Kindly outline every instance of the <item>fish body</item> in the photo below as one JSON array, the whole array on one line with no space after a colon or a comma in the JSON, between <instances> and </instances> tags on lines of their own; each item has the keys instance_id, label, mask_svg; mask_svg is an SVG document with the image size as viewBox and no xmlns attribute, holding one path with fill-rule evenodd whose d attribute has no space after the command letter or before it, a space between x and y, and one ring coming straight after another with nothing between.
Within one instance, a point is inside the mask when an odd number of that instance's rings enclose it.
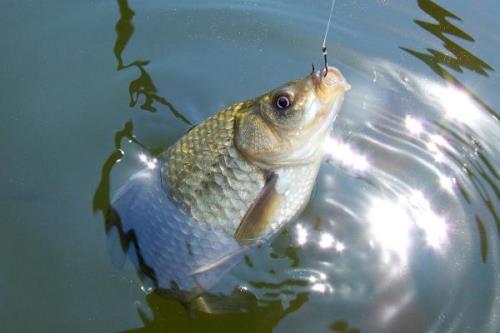
<instances>
[{"instance_id":1,"label":"fish body","mask_svg":"<svg viewBox=\"0 0 500 333\"><path fill-rule=\"evenodd\" d=\"M219 226L229 234L234 235L246 214L264 190L271 171L277 176L275 189L277 195L288 197L276 207L272 223L266 224L263 232L257 235L261 240L271 235L301 210L307 202L319 168L320 158L303 165L284 166L272 169L263 168L246 158L235 146L235 122L239 112L250 103L238 103L218 113L193 129L160 157L164 162L162 173L163 178L173 196L197 221Z\"/></svg>"},{"instance_id":2,"label":"fish body","mask_svg":"<svg viewBox=\"0 0 500 333\"><path fill-rule=\"evenodd\" d=\"M303 210L309 199L322 160L324 140L329 136L333 122L342 104L344 93L349 87L341 73L336 68L331 67L298 80L292 81L257 98L229 106L193 128L159 156L161 168L153 170L142 170L131 178L118 192L112 204L121 229L133 242L134 261L153 278L158 288L165 290L174 290L188 298L210 288L252 248L271 239Z\"/></svg>"}]
</instances>

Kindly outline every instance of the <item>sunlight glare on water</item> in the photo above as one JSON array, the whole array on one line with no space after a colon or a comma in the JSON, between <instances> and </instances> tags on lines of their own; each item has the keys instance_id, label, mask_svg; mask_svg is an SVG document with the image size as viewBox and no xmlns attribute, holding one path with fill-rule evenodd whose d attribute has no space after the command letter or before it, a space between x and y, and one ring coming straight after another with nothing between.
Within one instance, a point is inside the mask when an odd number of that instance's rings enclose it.
<instances>
[{"instance_id":1,"label":"sunlight glare on water","mask_svg":"<svg viewBox=\"0 0 500 333\"><path fill-rule=\"evenodd\" d=\"M442 86L436 85L433 87L429 87L431 92L438 101L444 110L445 116L451 120L460 122L466 124L471 124L477 121L481 116L481 111L476 103L464 92L458 88L450 85L444 87Z\"/></svg>"},{"instance_id":2,"label":"sunlight glare on water","mask_svg":"<svg viewBox=\"0 0 500 333\"><path fill-rule=\"evenodd\" d=\"M145 154L144 153L140 153L138 157L140 161L144 164L144 166L151 170L154 170L157 166L157 159L155 158L149 157Z\"/></svg>"},{"instance_id":3,"label":"sunlight glare on water","mask_svg":"<svg viewBox=\"0 0 500 333\"><path fill-rule=\"evenodd\" d=\"M351 168L355 171L364 171L369 168L369 164L366 157L353 149L349 144L340 141L333 138L328 138L325 142L325 151L326 157L335 161L348 168Z\"/></svg>"}]
</instances>

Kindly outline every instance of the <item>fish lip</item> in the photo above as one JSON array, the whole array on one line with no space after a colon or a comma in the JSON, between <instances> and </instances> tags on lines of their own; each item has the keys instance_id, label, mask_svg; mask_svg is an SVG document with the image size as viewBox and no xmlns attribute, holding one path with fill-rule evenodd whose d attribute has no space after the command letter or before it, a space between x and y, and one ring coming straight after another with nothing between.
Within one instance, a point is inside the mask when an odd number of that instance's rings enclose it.
<instances>
[{"instance_id":1,"label":"fish lip","mask_svg":"<svg viewBox=\"0 0 500 333\"><path fill-rule=\"evenodd\" d=\"M328 94L339 89L343 92L345 92L351 89L350 85L342 74L337 68L332 66L328 66L328 68L324 68L315 72L311 73L311 78L317 91L321 91L323 95L324 94Z\"/></svg>"}]
</instances>

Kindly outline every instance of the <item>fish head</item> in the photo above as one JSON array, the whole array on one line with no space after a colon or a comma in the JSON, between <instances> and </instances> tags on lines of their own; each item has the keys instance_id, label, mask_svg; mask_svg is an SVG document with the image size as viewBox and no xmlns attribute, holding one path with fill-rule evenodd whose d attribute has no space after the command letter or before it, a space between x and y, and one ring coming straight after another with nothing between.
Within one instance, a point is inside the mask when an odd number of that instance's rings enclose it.
<instances>
[{"instance_id":1,"label":"fish head","mask_svg":"<svg viewBox=\"0 0 500 333\"><path fill-rule=\"evenodd\" d=\"M274 169L279 166L290 165L302 165L318 159L322 154L324 141L331 131L332 125L340 109L344 97L344 93L351 88L340 71L332 66L322 70L314 72L302 79L291 81L257 98L245 112L241 112L236 118L235 135L235 145L248 159L267 169Z\"/></svg>"}]
</instances>

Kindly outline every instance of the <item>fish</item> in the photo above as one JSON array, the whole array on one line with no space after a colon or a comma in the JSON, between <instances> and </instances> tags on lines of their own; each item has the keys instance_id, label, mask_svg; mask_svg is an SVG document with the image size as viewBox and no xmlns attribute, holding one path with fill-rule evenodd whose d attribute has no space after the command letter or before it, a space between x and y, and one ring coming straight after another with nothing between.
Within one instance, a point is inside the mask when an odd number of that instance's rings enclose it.
<instances>
[{"instance_id":1,"label":"fish","mask_svg":"<svg viewBox=\"0 0 500 333\"><path fill-rule=\"evenodd\" d=\"M191 129L175 143L156 156L159 167L139 170L114 195L108 220L110 242L119 243L124 248L136 267L153 281L155 288L186 302L209 290L248 253L257 247L268 243L303 211L310 198L324 153L324 146L350 86L338 68L328 66L321 70L312 72L303 78L290 81L255 98L233 104L216 113Z\"/></svg>"}]
</instances>

